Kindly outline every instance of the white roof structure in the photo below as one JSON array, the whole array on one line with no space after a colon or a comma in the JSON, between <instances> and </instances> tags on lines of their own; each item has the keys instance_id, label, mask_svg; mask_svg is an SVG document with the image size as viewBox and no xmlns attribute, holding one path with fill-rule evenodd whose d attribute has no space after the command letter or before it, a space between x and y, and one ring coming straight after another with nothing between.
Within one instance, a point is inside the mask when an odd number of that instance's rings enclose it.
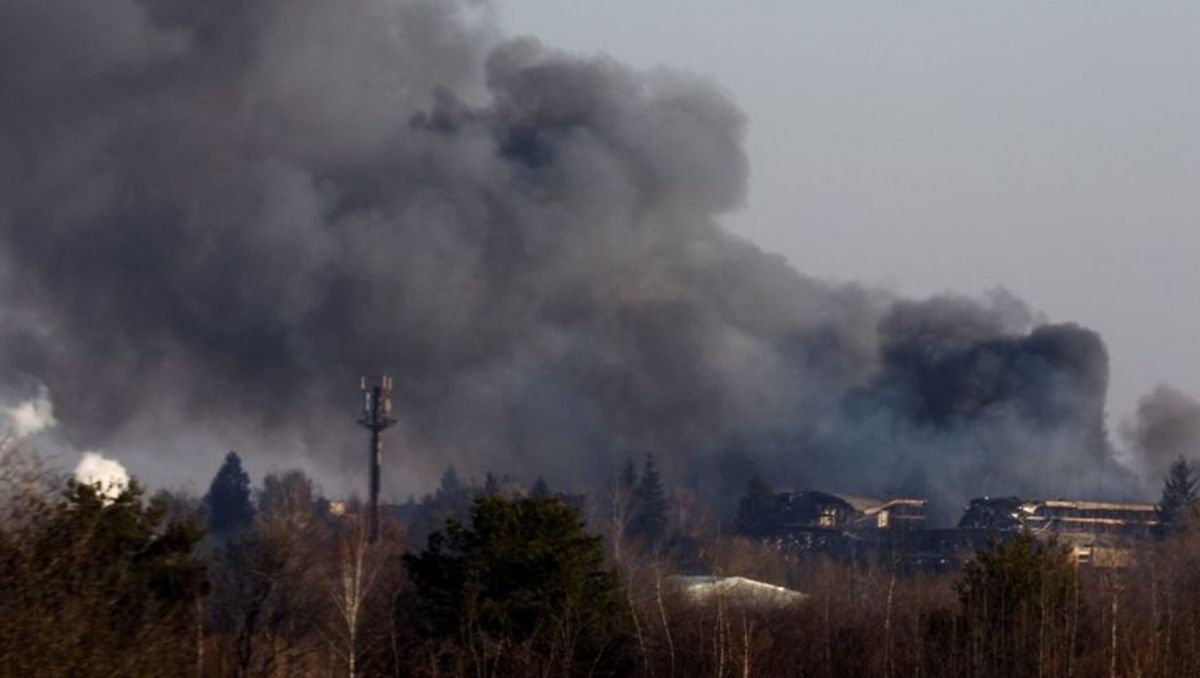
<instances>
[{"instance_id":1,"label":"white roof structure","mask_svg":"<svg viewBox=\"0 0 1200 678\"><path fill-rule=\"evenodd\" d=\"M828 493L829 495L840 499L848 504L857 511L869 516L874 515L883 510L903 505L915 506L923 509L927 503L925 499L913 498L883 498L835 493Z\"/></svg>"},{"instance_id":2,"label":"white roof structure","mask_svg":"<svg viewBox=\"0 0 1200 678\"><path fill-rule=\"evenodd\" d=\"M704 604L720 600L735 606L754 608L780 608L802 602L807 599L809 595L780 586L738 576L673 576L669 580L683 595L689 602Z\"/></svg>"}]
</instances>

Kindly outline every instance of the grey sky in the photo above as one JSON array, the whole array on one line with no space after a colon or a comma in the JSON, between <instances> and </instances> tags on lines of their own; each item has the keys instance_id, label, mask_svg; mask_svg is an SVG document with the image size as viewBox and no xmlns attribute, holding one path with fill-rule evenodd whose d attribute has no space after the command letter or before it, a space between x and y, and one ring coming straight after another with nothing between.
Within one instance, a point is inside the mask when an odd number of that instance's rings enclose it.
<instances>
[{"instance_id":1,"label":"grey sky","mask_svg":"<svg viewBox=\"0 0 1200 678\"><path fill-rule=\"evenodd\" d=\"M875 283L916 296L949 289L974 294L999 285L1012 290L1054 321L1077 321L1102 332L1112 357L1111 416L1122 419L1154 384L1164 380L1194 394L1200 393L1200 318L1197 308L1196 265L1200 239L1200 2L1164 2L724 2L711 0L504 0L499 15L506 32L533 34L548 44L579 52L603 52L640 67L668 66L713 76L749 116L750 194L747 208L726 218L727 224L814 275Z\"/></svg>"}]
</instances>

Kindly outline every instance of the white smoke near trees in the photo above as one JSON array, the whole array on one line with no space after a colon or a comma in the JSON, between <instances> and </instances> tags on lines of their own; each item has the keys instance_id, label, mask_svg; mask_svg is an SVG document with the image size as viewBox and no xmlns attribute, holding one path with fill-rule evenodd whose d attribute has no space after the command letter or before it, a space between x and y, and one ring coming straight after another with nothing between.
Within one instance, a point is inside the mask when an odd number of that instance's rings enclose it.
<instances>
[{"instance_id":1,"label":"white smoke near trees","mask_svg":"<svg viewBox=\"0 0 1200 678\"><path fill-rule=\"evenodd\" d=\"M18 442L49 429L57 423L54 416L54 409L47 390L41 387L34 397L9 406L0 406L0 437L11 442Z\"/></svg>"},{"instance_id":2,"label":"white smoke near trees","mask_svg":"<svg viewBox=\"0 0 1200 678\"><path fill-rule=\"evenodd\" d=\"M102 494L110 498L116 498L129 484L130 478L128 472L119 461L109 458L98 452L84 452L74 470L73 477L79 483L98 486Z\"/></svg>"},{"instance_id":3,"label":"white smoke near trees","mask_svg":"<svg viewBox=\"0 0 1200 678\"><path fill-rule=\"evenodd\" d=\"M213 468L225 448L305 467L332 491L362 482L362 436L353 425L358 374L384 371L395 376L401 425L388 436L385 485L400 493L425 490L449 462L472 474L490 468L579 489L616 471L624 458L653 452L669 477L729 503L754 471L788 486L925 494L954 509L974 493L1121 497L1136 484L1114 461L1103 419L1109 367L1103 341L1085 327L1044 323L1009 294L902 301L884 292L814 279L721 228L717 219L744 202L748 172L742 114L716 85L688 74L636 71L608 58L564 54L529 39L504 40L489 22L487 5L445 0L13 0L0 4L0 181L1 359L44 381L55 394L64 433L77 448L116 449L137 474L165 483Z\"/></svg>"}]
</instances>

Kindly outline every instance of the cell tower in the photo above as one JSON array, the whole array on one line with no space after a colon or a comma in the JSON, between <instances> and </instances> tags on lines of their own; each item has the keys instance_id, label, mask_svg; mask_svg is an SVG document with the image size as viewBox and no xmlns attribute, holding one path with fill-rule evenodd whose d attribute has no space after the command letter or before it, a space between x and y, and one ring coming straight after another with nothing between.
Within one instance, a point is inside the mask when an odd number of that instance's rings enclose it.
<instances>
[{"instance_id":1,"label":"cell tower","mask_svg":"<svg viewBox=\"0 0 1200 678\"><path fill-rule=\"evenodd\" d=\"M382 446L381 433L397 421L392 416L392 379L386 375L370 380L362 376L361 385L363 397L362 413L358 423L370 431L368 527L370 543L377 543L380 535L379 518L379 499Z\"/></svg>"}]
</instances>

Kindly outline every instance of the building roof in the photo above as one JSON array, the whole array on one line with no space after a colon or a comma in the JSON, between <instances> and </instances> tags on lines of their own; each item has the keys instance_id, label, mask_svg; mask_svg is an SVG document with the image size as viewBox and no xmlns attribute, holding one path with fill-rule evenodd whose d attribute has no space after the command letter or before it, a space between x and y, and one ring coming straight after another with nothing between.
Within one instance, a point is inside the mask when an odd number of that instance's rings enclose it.
<instances>
[{"instance_id":1,"label":"building roof","mask_svg":"<svg viewBox=\"0 0 1200 678\"><path fill-rule=\"evenodd\" d=\"M1157 507L1154 503L1136 502L1108 502L1061 500L1044 500L1039 503L1050 508L1068 508L1080 510L1102 510L1125 511L1157 512Z\"/></svg>"},{"instance_id":2,"label":"building roof","mask_svg":"<svg viewBox=\"0 0 1200 678\"><path fill-rule=\"evenodd\" d=\"M915 498L884 498L869 496L834 493L827 493L845 502L858 512L870 515L886 508L898 505L926 506L926 500Z\"/></svg>"},{"instance_id":3,"label":"building roof","mask_svg":"<svg viewBox=\"0 0 1200 678\"><path fill-rule=\"evenodd\" d=\"M738 576L673 576L669 580L692 603L707 603L718 599L737 606L760 608L778 608L802 602L809 597L805 594L784 587Z\"/></svg>"}]
</instances>

